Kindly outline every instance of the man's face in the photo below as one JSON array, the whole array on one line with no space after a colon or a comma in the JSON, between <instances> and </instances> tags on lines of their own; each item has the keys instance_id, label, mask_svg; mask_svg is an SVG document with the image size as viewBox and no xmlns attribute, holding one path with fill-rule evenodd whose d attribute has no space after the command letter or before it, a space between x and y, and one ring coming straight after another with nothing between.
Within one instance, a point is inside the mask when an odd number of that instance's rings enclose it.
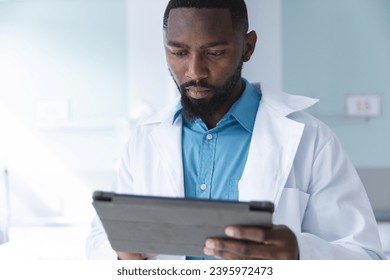
<instances>
[{"instance_id":1,"label":"man's face","mask_svg":"<svg viewBox=\"0 0 390 280\"><path fill-rule=\"evenodd\" d=\"M183 112L191 119L199 117L208 119L214 112L219 110L228 100L239 96L241 87L240 82L243 61L244 43L245 34L241 31L233 28L229 9L212 9L178 8L171 10L168 21L168 26L164 33L166 55L169 69L182 95Z\"/></svg>"}]
</instances>

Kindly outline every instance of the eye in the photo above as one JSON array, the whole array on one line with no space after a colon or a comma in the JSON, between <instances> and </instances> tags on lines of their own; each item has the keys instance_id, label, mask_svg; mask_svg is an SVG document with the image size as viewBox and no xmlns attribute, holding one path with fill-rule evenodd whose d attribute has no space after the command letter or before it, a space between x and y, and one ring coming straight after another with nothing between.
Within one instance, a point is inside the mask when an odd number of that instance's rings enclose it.
<instances>
[{"instance_id":1,"label":"eye","mask_svg":"<svg viewBox=\"0 0 390 280\"><path fill-rule=\"evenodd\" d=\"M187 51L183 51L182 50L178 51L171 51L171 55L178 57L182 57L188 54Z\"/></svg>"},{"instance_id":2,"label":"eye","mask_svg":"<svg viewBox=\"0 0 390 280\"><path fill-rule=\"evenodd\" d=\"M226 52L222 50L215 50L213 51L209 51L208 50L207 55L217 57L222 55Z\"/></svg>"}]
</instances>

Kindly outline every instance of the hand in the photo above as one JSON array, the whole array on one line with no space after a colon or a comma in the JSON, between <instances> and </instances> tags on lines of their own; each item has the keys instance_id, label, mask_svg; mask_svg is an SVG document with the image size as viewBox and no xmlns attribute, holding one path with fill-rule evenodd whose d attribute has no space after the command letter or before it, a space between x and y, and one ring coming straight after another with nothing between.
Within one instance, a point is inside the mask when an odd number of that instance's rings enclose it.
<instances>
[{"instance_id":1,"label":"hand","mask_svg":"<svg viewBox=\"0 0 390 280\"><path fill-rule=\"evenodd\" d=\"M266 259L270 260L285 259L298 259L299 250L297 240L295 234L287 227L283 225L273 225L272 228L266 228L247 226L230 226L225 229L225 234L231 239L221 238L211 238L205 241L204 253L209 256L225 259L235 259L239 260L258 259Z\"/></svg>"},{"instance_id":2,"label":"hand","mask_svg":"<svg viewBox=\"0 0 390 280\"><path fill-rule=\"evenodd\" d=\"M156 254L151 254L133 253L123 252L117 251L116 254L117 252L118 259L123 260L144 260L150 257L156 256L154 255Z\"/></svg>"}]
</instances>

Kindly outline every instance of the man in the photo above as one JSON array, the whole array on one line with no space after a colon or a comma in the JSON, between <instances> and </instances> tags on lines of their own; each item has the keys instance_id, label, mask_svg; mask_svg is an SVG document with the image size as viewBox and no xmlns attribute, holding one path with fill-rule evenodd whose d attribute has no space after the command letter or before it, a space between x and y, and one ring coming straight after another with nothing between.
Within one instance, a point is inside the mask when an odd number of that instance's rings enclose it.
<instances>
[{"instance_id":1,"label":"man","mask_svg":"<svg viewBox=\"0 0 390 280\"><path fill-rule=\"evenodd\" d=\"M275 202L274 226L270 229L230 226L225 232L231 239L210 239L205 242L204 253L211 257L227 259L371 259L383 258L375 220L368 200L357 174L333 133L321 123L302 111L316 102L311 99L270 91L264 87L256 88L241 77L242 64L250 60L255 49L257 36L254 31L249 32L246 7L243 0L170 0L164 18L164 43L169 70L180 91L181 101L138 124L123 160L114 190L131 194L212 199L225 199L245 201L256 200L269 200ZM98 219L90 236L88 245L90 257L96 257L110 246ZM122 259L171 258L174 256L156 256L131 252L112 252L112 256Z\"/></svg>"}]
</instances>

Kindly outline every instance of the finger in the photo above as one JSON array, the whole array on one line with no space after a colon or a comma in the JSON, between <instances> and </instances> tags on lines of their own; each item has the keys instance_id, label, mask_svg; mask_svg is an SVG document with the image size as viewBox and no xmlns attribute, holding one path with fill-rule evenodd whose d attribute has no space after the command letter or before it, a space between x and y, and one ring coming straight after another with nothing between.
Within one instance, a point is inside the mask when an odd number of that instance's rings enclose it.
<instances>
[{"instance_id":1,"label":"finger","mask_svg":"<svg viewBox=\"0 0 390 280\"><path fill-rule=\"evenodd\" d=\"M230 226L225 229L225 233L227 236L232 237L238 239L243 239L262 243L266 243L270 241L269 240L267 229L262 228L258 227L242 226Z\"/></svg>"},{"instance_id":2,"label":"finger","mask_svg":"<svg viewBox=\"0 0 390 280\"><path fill-rule=\"evenodd\" d=\"M270 245L282 245L287 243L296 238L294 234L288 227L281 225L273 225L272 228L266 228L250 226L230 226L225 229L225 234L230 237L237 239L255 241L253 242L258 242Z\"/></svg>"},{"instance_id":3,"label":"finger","mask_svg":"<svg viewBox=\"0 0 390 280\"><path fill-rule=\"evenodd\" d=\"M295 246L282 246L268 245L250 241L237 240L225 239L208 239L205 245L204 252L206 255L224 259L247 260L277 260L298 259L298 248Z\"/></svg>"},{"instance_id":4,"label":"finger","mask_svg":"<svg viewBox=\"0 0 390 280\"><path fill-rule=\"evenodd\" d=\"M257 258L253 257L243 256L232 252L222 251L218 251L214 254L208 255L219 259L230 260L266 260L262 258Z\"/></svg>"},{"instance_id":5,"label":"finger","mask_svg":"<svg viewBox=\"0 0 390 280\"><path fill-rule=\"evenodd\" d=\"M275 250L274 246L269 246L259 243L248 241L228 239L208 239L205 244L204 253L209 256L212 256L225 259L234 259L238 260L243 259L271 259L271 253Z\"/></svg>"},{"instance_id":6,"label":"finger","mask_svg":"<svg viewBox=\"0 0 390 280\"><path fill-rule=\"evenodd\" d=\"M116 251L119 260L141 260L146 259L146 258L155 256L154 254L150 254L144 253L146 254L138 253L133 253L117 251L117 253Z\"/></svg>"},{"instance_id":7,"label":"finger","mask_svg":"<svg viewBox=\"0 0 390 280\"><path fill-rule=\"evenodd\" d=\"M222 252L218 252L218 258L226 260L271 260L271 258L261 257L254 257L239 255L231 252L221 251Z\"/></svg>"},{"instance_id":8,"label":"finger","mask_svg":"<svg viewBox=\"0 0 390 280\"><path fill-rule=\"evenodd\" d=\"M233 239L214 238L207 240L205 246L213 251L214 255L222 257L225 252L232 253L239 259L243 257L246 259L256 258L257 259L297 259L299 250L296 236L288 227L281 225L274 225L271 229L267 229L250 226L233 226L226 229L227 233Z\"/></svg>"}]
</instances>

